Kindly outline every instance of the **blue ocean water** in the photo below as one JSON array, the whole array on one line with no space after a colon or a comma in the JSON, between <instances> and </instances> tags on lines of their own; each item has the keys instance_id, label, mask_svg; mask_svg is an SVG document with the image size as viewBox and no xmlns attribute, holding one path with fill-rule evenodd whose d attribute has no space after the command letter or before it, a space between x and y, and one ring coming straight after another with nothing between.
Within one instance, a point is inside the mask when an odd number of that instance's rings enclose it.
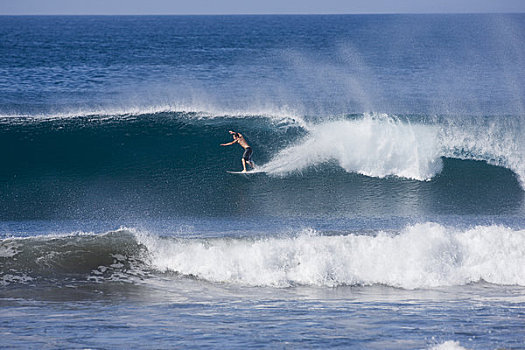
<instances>
[{"instance_id":1,"label":"blue ocean water","mask_svg":"<svg viewBox=\"0 0 525 350\"><path fill-rule=\"evenodd\" d=\"M0 314L1 348L216 348L525 349L525 15L511 15L172 16L76 16L16 17L0 16L0 176ZM219 145L231 140L228 130L241 131L254 150L255 171L245 176L226 172L241 170L241 147Z\"/></svg>"}]
</instances>

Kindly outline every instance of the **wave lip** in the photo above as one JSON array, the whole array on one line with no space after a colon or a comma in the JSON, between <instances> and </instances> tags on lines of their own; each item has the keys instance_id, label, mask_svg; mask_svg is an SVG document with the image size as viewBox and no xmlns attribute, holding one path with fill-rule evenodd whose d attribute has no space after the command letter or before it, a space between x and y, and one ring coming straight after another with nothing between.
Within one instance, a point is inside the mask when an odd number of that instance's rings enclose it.
<instances>
[{"instance_id":1,"label":"wave lip","mask_svg":"<svg viewBox=\"0 0 525 350\"><path fill-rule=\"evenodd\" d=\"M362 119L330 121L310 126L308 135L301 141L282 150L267 163L258 170L275 175L284 175L296 172L300 172L310 167L314 167L326 162L335 161L342 168L349 172L354 172L373 177L383 178L389 176L395 176L418 180L429 180L442 170L442 163L438 141L438 128L426 125L413 125L388 116L366 116Z\"/></svg>"},{"instance_id":2,"label":"wave lip","mask_svg":"<svg viewBox=\"0 0 525 350\"><path fill-rule=\"evenodd\" d=\"M514 230L499 226L482 226L460 231L432 223L427 223L406 227L398 236L381 232L374 236L352 235L340 236L322 236L311 230L305 231L295 237L282 237L259 239L174 240L161 239L146 235L138 236L138 240L148 248L149 255L148 262L153 269L162 272L173 272L213 282L258 286L288 287L298 285L324 286L331 287L346 285L384 285L407 289L431 288L445 286L463 285L483 281L495 284L525 286L525 230Z\"/></svg>"},{"instance_id":3,"label":"wave lip","mask_svg":"<svg viewBox=\"0 0 525 350\"><path fill-rule=\"evenodd\" d=\"M492 165L508 168L515 173L523 189L525 190L525 119L523 115L516 116L496 116L481 118L460 118L443 120L441 126L440 141L444 157L484 161Z\"/></svg>"},{"instance_id":4,"label":"wave lip","mask_svg":"<svg viewBox=\"0 0 525 350\"><path fill-rule=\"evenodd\" d=\"M183 118L199 120L229 119L265 118L279 125L291 125L303 127L307 126L306 122L298 113L291 109L286 107L267 107L243 109L219 108L208 105L178 104L159 104L161 105L137 106L107 107L92 108L88 109L84 108L71 108L67 111L47 112L29 114L25 113L10 114L0 113L0 122L9 123L16 123L22 121L36 122L45 121L65 120L79 118L88 118L96 120L103 120L112 119L121 120L139 118L145 116L164 114L174 114Z\"/></svg>"}]
</instances>

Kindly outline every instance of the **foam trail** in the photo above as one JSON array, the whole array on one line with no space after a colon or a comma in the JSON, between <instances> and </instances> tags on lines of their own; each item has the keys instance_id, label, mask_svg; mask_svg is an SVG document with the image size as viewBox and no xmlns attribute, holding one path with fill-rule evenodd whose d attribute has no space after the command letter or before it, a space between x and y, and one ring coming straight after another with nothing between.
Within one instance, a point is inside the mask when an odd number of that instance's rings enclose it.
<instances>
[{"instance_id":1,"label":"foam trail","mask_svg":"<svg viewBox=\"0 0 525 350\"><path fill-rule=\"evenodd\" d=\"M438 128L426 125L404 123L395 118L386 116L366 116L362 119L331 121L310 126L308 135L301 141L282 150L258 170L270 174L283 175L301 171L331 161L335 161L348 172L354 172L369 176L377 177L396 176L419 180L428 180L441 171L442 165L438 140Z\"/></svg>"},{"instance_id":2,"label":"foam trail","mask_svg":"<svg viewBox=\"0 0 525 350\"><path fill-rule=\"evenodd\" d=\"M322 236L308 229L295 237L267 238L263 239L169 240L142 234L137 235L138 241L146 246L149 252L149 264L155 269L164 272L170 271L214 282L232 283L244 285L286 287L296 285L334 286L343 285L369 285L380 284L407 289L428 288L443 286L462 285L483 280L490 283L505 285L525 285L525 230L514 230L500 226L481 226L462 231L431 223L408 226L398 236L381 232L374 236L355 235L337 236Z\"/></svg>"}]
</instances>

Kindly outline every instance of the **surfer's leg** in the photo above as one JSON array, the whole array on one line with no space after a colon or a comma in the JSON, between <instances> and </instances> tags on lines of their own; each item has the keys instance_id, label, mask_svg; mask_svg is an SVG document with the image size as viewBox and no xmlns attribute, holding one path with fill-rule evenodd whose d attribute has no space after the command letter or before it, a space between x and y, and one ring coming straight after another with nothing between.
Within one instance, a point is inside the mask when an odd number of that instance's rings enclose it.
<instances>
[{"instance_id":1,"label":"surfer's leg","mask_svg":"<svg viewBox=\"0 0 525 350\"><path fill-rule=\"evenodd\" d=\"M244 158L242 158L243 171L241 172L245 172L247 171L246 168L246 162Z\"/></svg>"},{"instance_id":2,"label":"surfer's leg","mask_svg":"<svg viewBox=\"0 0 525 350\"><path fill-rule=\"evenodd\" d=\"M246 148L243 154L243 158L242 156L243 161L249 164L252 169L255 168L254 164L251 158L253 153L253 151L251 147L247 147L249 148Z\"/></svg>"}]
</instances>

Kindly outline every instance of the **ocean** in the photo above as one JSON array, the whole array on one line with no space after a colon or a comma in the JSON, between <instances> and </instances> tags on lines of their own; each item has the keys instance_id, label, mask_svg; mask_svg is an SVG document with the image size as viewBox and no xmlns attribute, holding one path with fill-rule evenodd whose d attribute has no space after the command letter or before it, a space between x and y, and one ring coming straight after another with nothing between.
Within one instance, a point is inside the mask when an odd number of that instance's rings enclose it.
<instances>
[{"instance_id":1,"label":"ocean","mask_svg":"<svg viewBox=\"0 0 525 350\"><path fill-rule=\"evenodd\" d=\"M525 349L525 14L478 14L466 15L77 16L0 16L0 233L0 349L131 349L215 348L326 349ZM227 173L242 170L240 145L219 146L232 140L228 130L242 133L252 148L256 168L246 175Z\"/></svg>"}]
</instances>

